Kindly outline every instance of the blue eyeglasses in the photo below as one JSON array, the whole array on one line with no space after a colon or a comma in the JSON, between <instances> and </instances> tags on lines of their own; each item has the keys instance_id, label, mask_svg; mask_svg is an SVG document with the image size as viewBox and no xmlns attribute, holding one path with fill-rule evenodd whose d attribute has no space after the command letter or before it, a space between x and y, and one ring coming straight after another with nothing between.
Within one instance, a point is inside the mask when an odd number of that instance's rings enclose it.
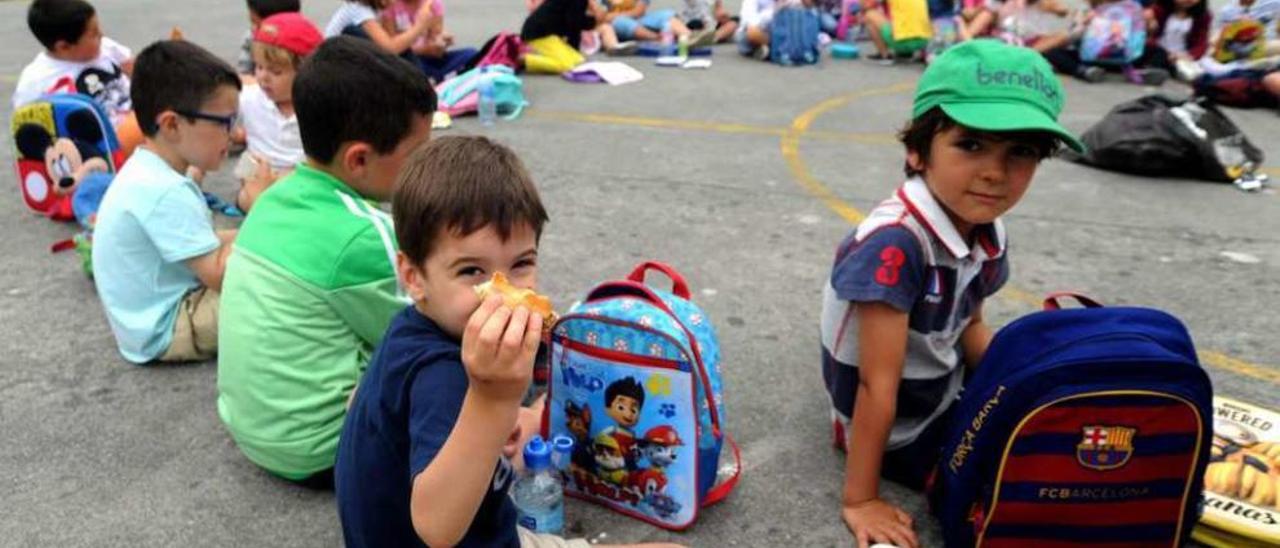
<instances>
[{"instance_id":1,"label":"blue eyeglasses","mask_svg":"<svg viewBox=\"0 0 1280 548\"><path fill-rule=\"evenodd\" d=\"M220 116L196 111L174 110L175 113L191 120L202 120L212 122L221 125L228 134L233 130L237 117L236 115L226 116Z\"/></svg>"}]
</instances>

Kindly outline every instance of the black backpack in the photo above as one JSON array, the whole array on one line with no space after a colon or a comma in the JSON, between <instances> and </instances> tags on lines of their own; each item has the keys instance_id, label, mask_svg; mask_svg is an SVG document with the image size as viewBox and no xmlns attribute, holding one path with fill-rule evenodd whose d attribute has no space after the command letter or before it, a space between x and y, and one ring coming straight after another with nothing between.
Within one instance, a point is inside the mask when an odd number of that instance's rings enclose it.
<instances>
[{"instance_id":1,"label":"black backpack","mask_svg":"<svg viewBox=\"0 0 1280 548\"><path fill-rule=\"evenodd\" d=\"M1104 169L1146 176L1174 176L1224 182L1230 182L1259 168L1264 158L1262 151L1252 144L1238 127L1209 101L1199 98L1180 100L1157 94L1143 97L1117 105L1099 122L1080 137L1088 151L1083 155L1071 153L1064 154L1070 160Z\"/></svg>"}]
</instances>

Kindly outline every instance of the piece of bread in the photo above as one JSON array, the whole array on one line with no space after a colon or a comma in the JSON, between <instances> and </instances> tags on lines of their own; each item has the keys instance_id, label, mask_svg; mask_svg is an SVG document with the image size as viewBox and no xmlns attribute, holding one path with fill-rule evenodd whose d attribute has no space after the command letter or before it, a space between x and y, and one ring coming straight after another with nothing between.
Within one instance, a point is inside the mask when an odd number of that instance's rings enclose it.
<instances>
[{"instance_id":1,"label":"piece of bread","mask_svg":"<svg viewBox=\"0 0 1280 548\"><path fill-rule=\"evenodd\" d=\"M473 287L479 298L483 301L491 294L496 293L502 297L505 305L512 308L523 305L532 312L543 317L543 331L549 330L557 318L549 298L529 289L518 288L510 284L505 275L500 272L495 272L491 280Z\"/></svg>"}]
</instances>

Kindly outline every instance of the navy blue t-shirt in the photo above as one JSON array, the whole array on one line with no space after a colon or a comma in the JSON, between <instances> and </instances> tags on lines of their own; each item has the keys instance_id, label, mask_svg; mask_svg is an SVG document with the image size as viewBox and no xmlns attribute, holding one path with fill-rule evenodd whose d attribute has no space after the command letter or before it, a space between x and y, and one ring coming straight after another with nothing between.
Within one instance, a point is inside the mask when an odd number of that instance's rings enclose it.
<instances>
[{"instance_id":1,"label":"navy blue t-shirt","mask_svg":"<svg viewBox=\"0 0 1280 548\"><path fill-rule=\"evenodd\" d=\"M361 382L347 416L340 439L335 470L335 484L339 514L346 544L350 547L423 546L411 522L410 503L413 479L428 466L443 446L457 420L469 384L460 356L460 343L445 333L439 326L410 306L397 315L392 321ZM500 456L489 489L459 546L519 547L515 508L506 493L515 476L509 460Z\"/></svg>"}]
</instances>

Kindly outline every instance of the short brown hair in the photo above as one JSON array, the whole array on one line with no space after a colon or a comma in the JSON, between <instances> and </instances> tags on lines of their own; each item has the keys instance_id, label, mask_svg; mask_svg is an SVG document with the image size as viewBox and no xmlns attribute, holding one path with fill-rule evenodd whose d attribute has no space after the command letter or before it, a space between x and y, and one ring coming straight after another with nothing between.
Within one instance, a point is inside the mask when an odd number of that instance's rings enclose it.
<instances>
[{"instance_id":1,"label":"short brown hair","mask_svg":"<svg viewBox=\"0 0 1280 548\"><path fill-rule=\"evenodd\" d=\"M260 55L267 66L277 67L288 66L296 71L302 63L303 58L288 50L280 47L260 42L254 41L252 44L252 52L256 55Z\"/></svg>"},{"instance_id":2,"label":"short brown hair","mask_svg":"<svg viewBox=\"0 0 1280 548\"><path fill-rule=\"evenodd\" d=\"M539 238L548 218L532 179L523 164L510 148L481 136L450 136L433 140L417 149L405 163L397 180L392 205L396 235L402 252L414 263L421 263L429 257L440 234L447 230L464 237L491 224L505 242L518 225L527 224Z\"/></svg>"},{"instance_id":3,"label":"short brown hair","mask_svg":"<svg viewBox=\"0 0 1280 548\"><path fill-rule=\"evenodd\" d=\"M898 139L905 147L908 152L917 152L923 165L928 164L933 139L938 134L960 124L951 118L939 107L934 107L907 123L898 135ZM993 132L974 129L975 132L997 136L1000 139L1027 143L1036 148L1042 160L1054 155L1061 146L1061 139L1052 133L1035 131ZM923 171L912 168L909 163L904 161L904 173L909 177L921 175Z\"/></svg>"}]
</instances>

